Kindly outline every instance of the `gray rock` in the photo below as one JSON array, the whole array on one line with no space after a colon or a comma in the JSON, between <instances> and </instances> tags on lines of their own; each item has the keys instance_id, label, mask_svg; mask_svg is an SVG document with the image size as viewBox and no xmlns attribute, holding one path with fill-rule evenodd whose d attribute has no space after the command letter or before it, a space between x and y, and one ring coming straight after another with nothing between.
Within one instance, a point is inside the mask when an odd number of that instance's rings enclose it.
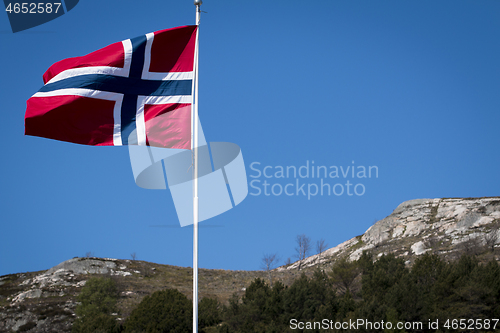
<instances>
[{"instance_id":1,"label":"gray rock","mask_svg":"<svg viewBox=\"0 0 500 333\"><path fill-rule=\"evenodd\" d=\"M415 206L425 205L433 202L440 199L412 199L414 200L409 200L402 203L394 210L392 214L399 214Z\"/></svg>"},{"instance_id":2,"label":"gray rock","mask_svg":"<svg viewBox=\"0 0 500 333\"><path fill-rule=\"evenodd\" d=\"M47 271L46 274L52 274L62 270L63 271L70 271L76 274L108 274L110 271L110 269L116 269L116 263L109 259L83 258L74 258L63 262Z\"/></svg>"},{"instance_id":3,"label":"gray rock","mask_svg":"<svg viewBox=\"0 0 500 333\"><path fill-rule=\"evenodd\" d=\"M445 255L462 252L464 243L473 240L479 246L486 244L485 235L494 232L499 234L496 244L500 243L500 231L498 227L500 220L500 198L496 197L490 198L459 198L437 199L416 199L403 202L388 216L372 225L360 238L353 238L325 251L319 261L316 255L303 260L302 266L312 266L333 261L340 257L346 256L351 260L357 260L364 250L371 250L375 255L392 252L398 256L409 257L419 255L431 251ZM279 269L295 269L299 267L298 262ZM489 231L493 228L497 229L493 231Z\"/></svg>"}]
</instances>

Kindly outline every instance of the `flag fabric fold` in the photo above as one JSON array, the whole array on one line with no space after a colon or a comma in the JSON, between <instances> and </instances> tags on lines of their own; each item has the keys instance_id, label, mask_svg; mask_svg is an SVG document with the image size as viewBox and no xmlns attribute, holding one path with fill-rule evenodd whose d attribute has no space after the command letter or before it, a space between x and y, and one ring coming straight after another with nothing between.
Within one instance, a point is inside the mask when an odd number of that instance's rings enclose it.
<instances>
[{"instance_id":1,"label":"flag fabric fold","mask_svg":"<svg viewBox=\"0 0 500 333\"><path fill-rule=\"evenodd\" d=\"M197 26L185 26L151 33L139 37L112 44L84 56L61 60L50 67L43 76L44 86L28 100L25 118L25 134L87 145L145 145L168 148L191 149L191 107L193 99L194 59Z\"/></svg>"}]
</instances>

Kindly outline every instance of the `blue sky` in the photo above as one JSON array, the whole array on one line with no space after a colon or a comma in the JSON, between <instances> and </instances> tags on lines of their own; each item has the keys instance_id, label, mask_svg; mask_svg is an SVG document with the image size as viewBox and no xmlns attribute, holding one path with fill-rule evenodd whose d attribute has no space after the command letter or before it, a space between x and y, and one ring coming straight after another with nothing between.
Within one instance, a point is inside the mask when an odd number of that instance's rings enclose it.
<instances>
[{"instance_id":1,"label":"blue sky","mask_svg":"<svg viewBox=\"0 0 500 333\"><path fill-rule=\"evenodd\" d=\"M232 141L241 147L250 183L257 174L249 165L299 167L313 162L317 166L377 166L378 178L327 178L328 184L363 184L364 195L296 196L250 195L237 207L200 225L200 267L239 270L259 269L264 253L277 253L283 260L294 256L295 236L305 233L314 243L323 237L331 247L362 233L376 221L390 214L403 201L419 198L500 196L500 133L500 2L491 0L473 1L296 1L280 2L258 1L204 1L200 33L200 115L208 141ZM126 147L90 147L23 135L26 100L42 86L42 75L51 64L64 58L83 55L118 41L174 26L195 24L195 8L191 1L81 1L72 11L51 22L13 35L5 13L0 16L1 59L0 104L3 116L0 194L0 275L47 269L63 261L90 252L97 256L128 259L134 251L138 259L180 266L192 266L192 227L180 228L169 191L144 190L135 185ZM267 178L277 189L298 180ZM320 179L298 179L305 184L319 184Z\"/></svg>"}]
</instances>

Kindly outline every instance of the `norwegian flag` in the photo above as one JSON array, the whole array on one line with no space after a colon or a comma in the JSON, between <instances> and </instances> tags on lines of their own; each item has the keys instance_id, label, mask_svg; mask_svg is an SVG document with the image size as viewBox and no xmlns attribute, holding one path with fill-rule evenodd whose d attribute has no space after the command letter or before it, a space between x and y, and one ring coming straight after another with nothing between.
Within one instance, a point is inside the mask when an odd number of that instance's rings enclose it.
<instances>
[{"instance_id":1,"label":"norwegian flag","mask_svg":"<svg viewBox=\"0 0 500 333\"><path fill-rule=\"evenodd\" d=\"M132 144L184 149L191 149L191 113L194 69L195 46L197 26L185 26L158 31L110 45L87 55L63 60L52 65L43 76L45 85L27 101L27 108L25 118L25 134L87 145L112 145L116 146Z\"/></svg>"}]
</instances>

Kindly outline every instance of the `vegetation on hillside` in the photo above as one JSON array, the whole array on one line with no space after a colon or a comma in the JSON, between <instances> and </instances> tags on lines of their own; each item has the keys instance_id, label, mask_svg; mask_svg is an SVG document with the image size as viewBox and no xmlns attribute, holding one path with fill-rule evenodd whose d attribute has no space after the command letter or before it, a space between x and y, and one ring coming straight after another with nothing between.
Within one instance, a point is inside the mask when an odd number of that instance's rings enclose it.
<instances>
[{"instance_id":1,"label":"vegetation on hillside","mask_svg":"<svg viewBox=\"0 0 500 333\"><path fill-rule=\"evenodd\" d=\"M149 332L167 332L178 333L189 332L192 325L192 304L185 295L174 289L168 289L155 292L149 296L146 296L132 313L126 322L124 332L130 333Z\"/></svg>"},{"instance_id":2,"label":"vegetation on hillside","mask_svg":"<svg viewBox=\"0 0 500 333\"><path fill-rule=\"evenodd\" d=\"M114 280L102 277L95 277L88 280L83 288L78 298L79 304L75 311L78 317L73 324L72 329L72 333L86 333L107 332L111 333L120 332L121 328L112 314L116 311L116 304L118 296L117 286Z\"/></svg>"},{"instance_id":3,"label":"vegetation on hillside","mask_svg":"<svg viewBox=\"0 0 500 333\"><path fill-rule=\"evenodd\" d=\"M493 329L495 318L500 318L500 265L494 261L481 265L476 258L465 255L455 262L447 262L433 254L425 254L418 258L411 268L406 267L403 260L392 255L383 255L374 261L370 254L364 253L358 261L338 260L329 271L316 270L310 278L304 273L287 287L279 281L274 281L272 287L263 279L257 278L247 287L243 296L239 297L235 294L226 305L221 305L216 299L202 298L199 307L200 332L211 333L254 333L294 331L305 332L347 332L339 324L360 319L374 323L386 323L386 332L458 332L461 325L453 325L452 319L469 319L482 323L481 332L493 332L500 329L500 323ZM92 314L92 328L107 332L190 332L192 314L190 301L181 293L173 289L156 292L144 298L124 324L118 327L111 325L108 319L114 303L111 299L114 292L112 287L104 287L103 279L99 280L100 288L91 278L80 295L81 304L77 312L79 317L75 323L74 332L88 332L83 330L75 330ZM366 325L356 326L356 332L371 332L375 330ZM411 326L397 328L397 323L411 323ZM429 327L429 323L437 323L439 330ZM393 329L387 330L389 323ZM375 329L381 332L385 329Z\"/></svg>"}]
</instances>

